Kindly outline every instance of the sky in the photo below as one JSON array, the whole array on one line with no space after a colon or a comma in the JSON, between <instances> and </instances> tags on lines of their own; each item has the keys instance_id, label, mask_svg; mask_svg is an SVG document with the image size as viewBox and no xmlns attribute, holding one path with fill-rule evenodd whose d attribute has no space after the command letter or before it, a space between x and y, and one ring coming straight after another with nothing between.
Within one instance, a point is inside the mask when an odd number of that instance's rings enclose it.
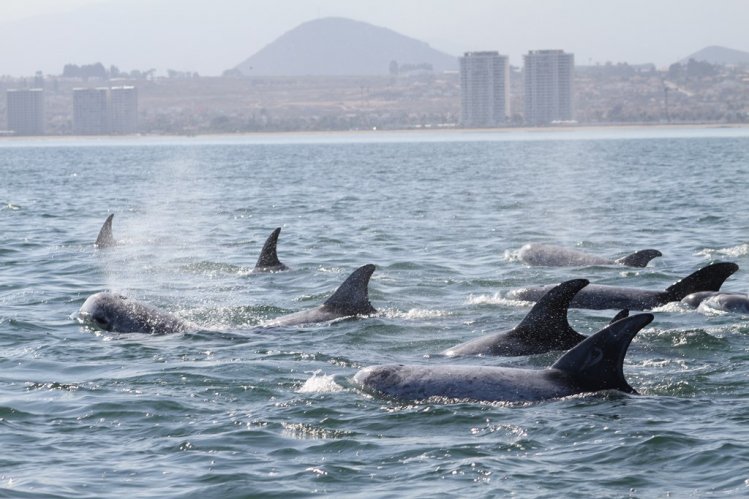
<instances>
[{"instance_id":1,"label":"sky","mask_svg":"<svg viewBox=\"0 0 749 499\"><path fill-rule=\"evenodd\" d=\"M577 65L611 62L654 63L663 68L707 46L718 45L749 52L749 0L279 0L0 0L0 75L25 76L41 71L46 74L60 74L64 65L101 62L106 66L115 65L123 71L155 69L162 73L168 69L196 72L206 76L218 75L246 59L284 33L309 20L328 16L346 17L374 24L429 43L433 47L456 56L472 50L496 50L509 56L511 65L522 66L522 55L530 50L559 49L574 53Z\"/></svg>"}]
</instances>

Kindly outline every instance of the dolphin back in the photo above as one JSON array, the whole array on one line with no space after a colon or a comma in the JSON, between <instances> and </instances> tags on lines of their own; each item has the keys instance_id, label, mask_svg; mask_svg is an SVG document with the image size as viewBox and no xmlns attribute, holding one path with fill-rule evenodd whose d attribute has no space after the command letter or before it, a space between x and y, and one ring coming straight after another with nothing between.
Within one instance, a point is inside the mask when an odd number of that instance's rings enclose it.
<instances>
[{"instance_id":1,"label":"dolphin back","mask_svg":"<svg viewBox=\"0 0 749 499\"><path fill-rule=\"evenodd\" d=\"M286 270L289 268L279 261L277 254L277 243L281 228L277 227L270 235L265 242L258 259L254 270L258 271L277 270Z\"/></svg>"},{"instance_id":2,"label":"dolphin back","mask_svg":"<svg viewBox=\"0 0 749 499\"><path fill-rule=\"evenodd\" d=\"M651 260L662 255L660 251L653 249L644 249L631 254L616 260L616 263L627 266L634 267L638 267L642 268L646 267Z\"/></svg>"},{"instance_id":3,"label":"dolphin back","mask_svg":"<svg viewBox=\"0 0 749 499\"><path fill-rule=\"evenodd\" d=\"M663 303L671 301L680 301L690 294L703 291L719 291L724 281L739 269L737 264L729 262L718 262L702 268L688 276L678 281L666 289L665 294L666 299Z\"/></svg>"},{"instance_id":4,"label":"dolphin back","mask_svg":"<svg viewBox=\"0 0 749 499\"><path fill-rule=\"evenodd\" d=\"M116 244L112 233L112 222L114 214L110 214L105 221L101 228L95 243L95 246L99 248L105 248L113 246Z\"/></svg>"},{"instance_id":5,"label":"dolphin back","mask_svg":"<svg viewBox=\"0 0 749 499\"><path fill-rule=\"evenodd\" d=\"M323 305L323 306L334 310L343 315L363 315L377 312L368 300L368 283L375 269L374 264L367 264L355 270Z\"/></svg>"},{"instance_id":6,"label":"dolphin back","mask_svg":"<svg viewBox=\"0 0 749 499\"><path fill-rule=\"evenodd\" d=\"M622 319L608 326L589 337L563 355L552 367L565 373L572 379L581 391L586 392L614 389L629 393L637 393L627 382L623 373L623 363L626 352L633 338L639 331L653 320L653 314L646 313L636 315Z\"/></svg>"}]
</instances>

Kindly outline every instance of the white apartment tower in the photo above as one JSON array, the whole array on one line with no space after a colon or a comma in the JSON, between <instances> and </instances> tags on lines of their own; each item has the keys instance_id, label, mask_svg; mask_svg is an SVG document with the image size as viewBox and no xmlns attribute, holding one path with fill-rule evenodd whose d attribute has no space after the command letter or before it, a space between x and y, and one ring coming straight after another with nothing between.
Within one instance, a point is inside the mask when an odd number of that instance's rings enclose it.
<instances>
[{"instance_id":1,"label":"white apartment tower","mask_svg":"<svg viewBox=\"0 0 749 499\"><path fill-rule=\"evenodd\" d=\"M122 87L113 87L110 91L110 132L116 134L132 134L137 132L137 118L138 102L137 89L132 86L124 86Z\"/></svg>"},{"instance_id":2,"label":"white apartment tower","mask_svg":"<svg viewBox=\"0 0 749 499\"><path fill-rule=\"evenodd\" d=\"M492 127L502 125L506 123L510 114L509 86L510 86L508 58L495 51L482 51L480 52L467 52L460 59L461 125L465 127Z\"/></svg>"},{"instance_id":3,"label":"white apartment tower","mask_svg":"<svg viewBox=\"0 0 749 499\"><path fill-rule=\"evenodd\" d=\"M73 90L73 133L84 135L122 134L137 133L137 111L138 107L137 88L130 86L125 87L103 88L78 88Z\"/></svg>"},{"instance_id":4,"label":"white apartment tower","mask_svg":"<svg viewBox=\"0 0 749 499\"><path fill-rule=\"evenodd\" d=\"M43 135L45 132L44 90L39 89L10 89L6 91L7 114L7 128L17 135Z\"/></svg>"},{"instance_id":5,"label":"white apartment tower","mask_svg":"<svg viewBox=\"0 0 749 499\"><path fill-rule=\"evenodd\" d=\"M574 119L573 96L574 55L560 50L538 50L529 52L524 58L525 124L531 125L543 125L561 121L570 121Z\"/></svg>"}]
</instances>

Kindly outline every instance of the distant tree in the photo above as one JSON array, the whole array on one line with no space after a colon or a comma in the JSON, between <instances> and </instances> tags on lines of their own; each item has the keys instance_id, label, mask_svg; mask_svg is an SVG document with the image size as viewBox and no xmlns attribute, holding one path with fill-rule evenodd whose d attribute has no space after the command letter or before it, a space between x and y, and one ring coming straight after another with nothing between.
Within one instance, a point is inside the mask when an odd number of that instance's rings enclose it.
<instances>
[{"instance_id":1,"label":"distant tree","mask_svg":"<svg viewBox=\"0 0 749 499\"><path fill-rule=\"evenodd\" d=\"M685 71L683 65L680 63L675 63L671 65L670 64L667 75L669 79L673 80L677 80L682 79L685 75Z\"/></svg>"},{"instance_id":2,"label":"distant tree","mask_svg":"<svg viewBox=\"0 0 749 499\"><path fill-rule=\"evenodd\" d=\"M717 71L716 67L709 63L704 61L698 61L690 58L686 66L686 73L687 77L692 78L697 78L716 75Z\"/></svg>"},{"instance_id":3,"label":"distant tree","mask_svg":"<svg viewBox=\"0 0 749 499\"><path fill-rule=\"evenodd\" d=\"M227 78L233 78L238 79L243 77L243 74L239 69L235 68L231 68L233 69L228 69L224 71L223 70L222 77Z\"/></svg>"}]
</instances>

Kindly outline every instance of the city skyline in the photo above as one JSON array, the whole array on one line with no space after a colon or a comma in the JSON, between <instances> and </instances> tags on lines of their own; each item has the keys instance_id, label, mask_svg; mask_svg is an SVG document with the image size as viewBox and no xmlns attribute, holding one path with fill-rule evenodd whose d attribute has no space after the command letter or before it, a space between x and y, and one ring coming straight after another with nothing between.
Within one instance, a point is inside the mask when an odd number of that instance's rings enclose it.
<instances>
[{"instance_id":1,"label":"city skyline","mask_svg":"<svg viewBox=\"0 0 749 499\"><path fill-rule=\"evenodd\" d=\"M23 0L7 0L0 4L0 75L29 76L40 70L47 74L58 74L65 63L86 64L98 61L125 69L190 70L205 76L218 75L236 65L294 27L312 19L335 16L364 21L427 42L431 46L456 57L467 51L496 50L509 56L510 65L519 66L526 51L563 48L575 54L579 65L610 62L649 63L664 67L712 44L749 52L743 20L749 17L749 2L726 0L711 2L703 0L665 0L656 3L637 0L622 5L604 2L534 0L530 2L476 0L465 6L454 0L435 0L429 4L430 16L417 15L424 10L423 2L317 0L305 2L298 0L241 2L234 0L216 0L207 11L205 2L166 0L125 2L121 0ZM41 33L38 37L27 37L28 32ZM111 30L114 25L126 28Z\"/></svg>"}]
</instances>

